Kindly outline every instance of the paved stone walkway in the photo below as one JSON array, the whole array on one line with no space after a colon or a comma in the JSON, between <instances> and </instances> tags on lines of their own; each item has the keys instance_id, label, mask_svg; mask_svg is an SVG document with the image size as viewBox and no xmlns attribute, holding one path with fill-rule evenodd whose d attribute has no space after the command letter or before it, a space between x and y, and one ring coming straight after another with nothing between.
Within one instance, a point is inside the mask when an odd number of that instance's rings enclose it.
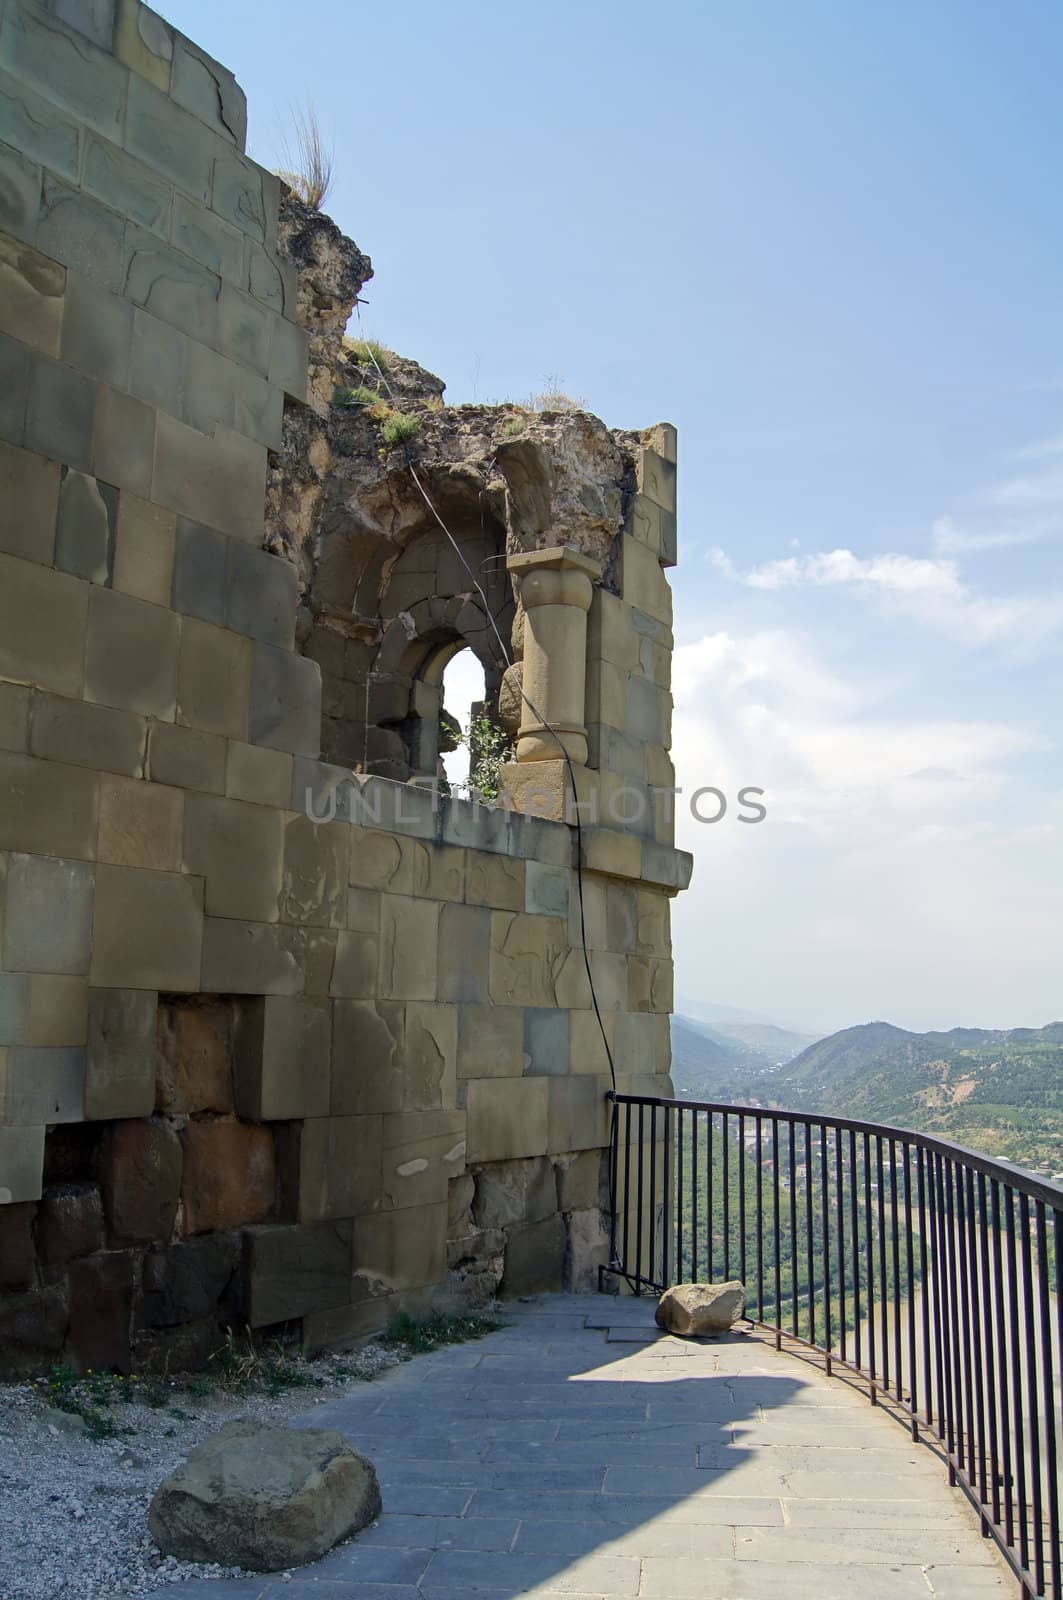
<instances>
[{"instance_id":1,"label":"paved stone walkway","mask_svg":"<svg viewBox=\"0 0 1063 1600\"><path fill-rule=\"evenodd\" d=\"M337 1427L377 1462L386 1511L375 1526L310 1568L262 1579L170 1585L158 1600L508 1600L554 1596L585 1600L641 1596L659 1600L977 1600L1016 1589L934 1456L850 1387L748 1332L700 1345L657 1335L649 1302L559 1295L508 1307L511 1325L479 1342L425 1356L300 1420L307 1425Z\"/></svg>"}]
</instances>

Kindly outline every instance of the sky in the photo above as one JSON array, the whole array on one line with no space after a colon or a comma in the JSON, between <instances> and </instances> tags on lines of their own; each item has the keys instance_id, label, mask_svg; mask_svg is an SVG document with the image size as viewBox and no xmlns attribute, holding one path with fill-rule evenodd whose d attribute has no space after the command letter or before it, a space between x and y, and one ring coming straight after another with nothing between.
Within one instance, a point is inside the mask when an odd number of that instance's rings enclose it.
<instances>
[{"instance_id":1,"label":"sky","mask_svg":"<svg viewBox=\"0 0 1063 1600\"><path fill-rule=\"evenodd\" d=\"M468 3L365 7L320 0L309 15L273 0L173 0L165 14L236 72L250 99L250 153L275 167L295 110L312 102L337 158L328 210L375 262L363 312L366 331L446 378L451 403L521 398L556 383L618 428L674 421L680 438L674 753L683 789L717 786L732 802L719 824L697 823L679 800L679 844L695 853L694 883L673 909L679 1010L684 997L734 1005L816 1033L878 1018L911 1028L1039 1025L1063 1015L1063 764L1059 736L1063 640L1063 213L1061 207L1063 10L1055 0L891 0L887 6L843 0L686 0L651 9L619 0L513 7ZM737 790L764 789L764 822L737 821Z\"/></svg>"}]
</instances>

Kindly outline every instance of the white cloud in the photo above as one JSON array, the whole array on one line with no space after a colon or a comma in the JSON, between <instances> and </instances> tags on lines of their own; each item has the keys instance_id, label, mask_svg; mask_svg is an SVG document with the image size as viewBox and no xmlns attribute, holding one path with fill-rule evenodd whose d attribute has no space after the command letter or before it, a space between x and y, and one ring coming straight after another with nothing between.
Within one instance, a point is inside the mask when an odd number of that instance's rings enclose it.
<instances>
[{"instance_id":1,"label":"white cloud","mask_svg":"<svg viewBox=\"0 0 1063 1600\"><path fill-rule=\"evenodd\" d=\"M991 719L906 716L882 680L833 667L817 645L791 630L721 631L676 649L674 754L685 797L679 802L679 843L695 853L694 886L676 904L676 944L682 988L760 1010L804 1017L809 1026L834 1027L880 1015L910 1027L1047 1022L1058 987L1051 950L1063 915L1063 798L1027 781L1023 759L1051 747L1037 727ZM692 822L687 804L691 790L712 783L733 799L729 816L715 827ZM768 819L753 828L735 822L734 796L744 784L765 789Z\"/></svg>"},{"instance_id":2,"label":"white cloud","mask_svg":"<svg viewBox=\"0 0 1063 1600\"><path fill-rule=\"evenodd\" d=\"M890 610L970 645L1011 644L1028 651L1063 629L1063 590L1039 595L991 596L977 593L961 577L957 564L952 559L920 557L891 552L862 558L846 548L809 555L783 558L757 566L742 574L721 551L713 562L722 573L752 589L773 591L801 587L849 587L877 599Z\"/></svg>"}]
</instances>

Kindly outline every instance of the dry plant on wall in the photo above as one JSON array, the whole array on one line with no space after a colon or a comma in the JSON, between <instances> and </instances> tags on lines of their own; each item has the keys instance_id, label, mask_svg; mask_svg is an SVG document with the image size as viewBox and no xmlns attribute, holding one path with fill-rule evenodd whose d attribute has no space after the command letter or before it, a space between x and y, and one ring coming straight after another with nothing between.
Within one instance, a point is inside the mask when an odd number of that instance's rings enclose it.
<instances>
[{"instance_id":1,"label":"dry plant on wall","mask_svg":"<svg viewBox=\"0 0 1063 1600\"><path fill-rule=\"evenodd\" d=\"M334 153L332 147L325 143L315 109L311 104L292 111L295 145L294 152L287 138L282 142L281 151L284 167L276 173L308 207L319 211L330 190L334 175Z\"/></svg>"}]
</instances>

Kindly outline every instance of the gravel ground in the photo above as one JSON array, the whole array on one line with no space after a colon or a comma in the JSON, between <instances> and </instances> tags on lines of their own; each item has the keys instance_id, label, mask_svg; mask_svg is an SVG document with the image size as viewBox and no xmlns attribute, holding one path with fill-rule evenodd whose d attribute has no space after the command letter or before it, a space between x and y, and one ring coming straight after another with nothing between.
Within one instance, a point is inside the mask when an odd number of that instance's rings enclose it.
<instances>
[{"instance_id":1,"label":"gravel ground","mask_svg":"<svg viewBox=\"0 0 1063 1600\"><path fill-rule=\"evenodd\" d=\"M89 1438L79 1418L51 1408L29 1383L0 1386L0 1600L106 1600L143 1594L165 1583L194 1578L241 1576L241 1569L183 1563L161 1555L147 1531L147 1509L156 1487L204 1437L229 1420L245 1416L276 1422L305 1412L405 1359L395 1350L370 1345L351 1356L302 1364L307 1378L321 1381L321 1387L298 1386L275 1396L258 1393L234 1395L218 1391L199 1397L174 1384L171 1403L159 1410L140 1403L121 1403L105 1409L120 1427L132 1430L119 1438Z\"/></svg>"}]
</instances>

